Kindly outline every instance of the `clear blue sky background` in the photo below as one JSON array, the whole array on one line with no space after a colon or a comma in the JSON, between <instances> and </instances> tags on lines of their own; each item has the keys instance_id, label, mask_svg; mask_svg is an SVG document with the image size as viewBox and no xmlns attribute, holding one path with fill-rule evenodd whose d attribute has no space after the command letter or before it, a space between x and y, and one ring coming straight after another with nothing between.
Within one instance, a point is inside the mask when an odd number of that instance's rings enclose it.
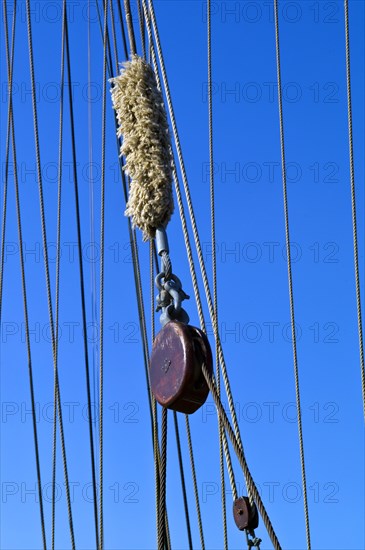
<instances>
[{"instance_id":1,"label":"clear blue sky background","mask_svg":"<svg viewBox=\"0 0 365 550\"><path fill-rule=\"evenodd\" d=\"M281 1L280 22L289 209L293 247L293 273L310 516L313 549L364 549L364 441L354 278L348 148L343 2ZM214 134L219 312L220 328L247 459L283 548L305 549L304 519L297 432L281 181L273 9L271 1L212 2ZM105 308L105 549L155 549L153 460L142 351L123 198L118 170L112 107L107 95ZM1 342L1 547L10 550L41 549L39 510L35 494L36 478L12 175L9 184ZM41 239L24 0L19 1L15 52L14 103L32 352L48 545L50 540L53 369ZM65 117L59 367L77 549L91 549L94 543L93 516L79 286L68 108ZM155 3L164 53L207 269L211 274L207 118L206 3L168 0ZM55 290L55 262L61 21L61 1L33 0L34 56L38 95L40 142L53 297ZM87 1L69 1L69 19L87 301L88 323L92 323L91 277L93 261L98 281L98 247L90 246L87 54ZM208 550L223 548L220 502L217 421L211 397L191 421L206 544ZM364 2L350 0L350 19L354 135L360 269L364 272ZM92 1L92 111L96 242L99 238L102 43ZM187 543L173 429L169 430L167 491L172 544L175 549L187 548ZM168 229L173 266L189 295L194 295L177 211ZM61 458L58 454L56 547L70 548ZM4 179L7 100L4 32L1 26L1 170ZM180 424L195 548L199 543L183 418ZM236 530L231 513L232 498L227 486L229 548L245 548L244 535ZM139 243L146 309L149 313L148 244ZM98 334L89 327L89 357L98 352ZM186 306L193 324L199 324L193 297ZM257 533L263 540L262 548L272 547L261 523ZM243 477L234 461L240 493L245 493ZM118 34L120 58L123 62L121 38Z\"/></svg>"}]
</instances>

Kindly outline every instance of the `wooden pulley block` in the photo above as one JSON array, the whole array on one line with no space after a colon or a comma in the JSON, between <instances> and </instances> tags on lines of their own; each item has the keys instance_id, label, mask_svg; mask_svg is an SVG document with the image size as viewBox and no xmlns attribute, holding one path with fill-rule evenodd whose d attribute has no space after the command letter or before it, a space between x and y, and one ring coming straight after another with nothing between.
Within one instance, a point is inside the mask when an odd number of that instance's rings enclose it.
<instances>
[{"instance_id":1,"label":"wooden pulley block","mask_svg":"<svg viewBox=\"0 0 365 550\"><path fill-rule=\"evenodd\" d=\"M164 407L190 415L203 405L207 398L209 391L202 370L203 362L212 374L212 355L209 342L205 334L197 328L174 320L167 323L156 336L153 346L150 364L150 379L152 392L158 402Z\"/></svg>"},{"instance_id":2,"label":"wooden pulley block","mask_svg":"<svg viewBox=\"0 0 365 550\"><path fill-rule=\"evenodd\" d=\"M243 496L236 499L233 504L233 513L235 522L239 530L243 530L248 529L250 530L258 528L259 518L257 508L255 503L251 504L248 497Z\"/></svg>"}]
</instances>

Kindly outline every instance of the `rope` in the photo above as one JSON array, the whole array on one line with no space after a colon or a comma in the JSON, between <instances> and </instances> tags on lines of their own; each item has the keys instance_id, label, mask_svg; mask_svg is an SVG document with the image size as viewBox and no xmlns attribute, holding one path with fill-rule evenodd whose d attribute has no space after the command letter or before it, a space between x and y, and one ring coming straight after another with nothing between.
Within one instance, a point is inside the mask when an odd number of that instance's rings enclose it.
<instances>
[{"instance_id":1,"label":"rope","mask_svg":"<svg viewBox=\"0 0 365 550\"><path fill-rule=\"evenodd\" d=\"M106 130L106 81L107 59L106 51L107 43L107 0L104 0L104 8L103 61L103 86L102 109L102 130L101 141L102 145L101 166L101 205L100 248L100 375L99 414L99 549L103 550L104 546L103 500L103 392L104 388L103 383L104 375L103 368L104 320L104 250L105 216L105 152Z\"/></svg>"},{"instance_id":2,"label":"rope","mask_svg":"<svg viewBox=\"0 0 365 550\"><path fill-rule=\"evenodd\" d=\"M214 316L214 321L216 324L216 330L218 333L218 308L217 285L216 241L215 222L215 197L214 174L213 134L213 111L212 88L212 64L211 31L211 0L207 0L207 51L208 73L208 111L209 133L209 159L210 181L211 230L212 258L213 294ZM221 498L223 527L224 549L228 550L227 514L226 513L225 482L223 447L222 436L223 432L220 418L218 416L219 450L220 476L221 480ZM219 353L218 345L216 341L216 370L217 390L219 397L221 393L220 372L218 357Z\"/></svg>"},{"instance_id":3,"label":"rope","mask_svg":"<svg viewBox=\"0 0 365 550\"><path fill-rule=\"evenodd\" d=\"M365 419L365 376L364 353L361 306L360 282L358 252L357 231L356 199L354 161L353 144L352 113L351 83L350 60L349 14L348 11L348 0L344 0L345 24L346 52L346 68L347 90L348 118L349 154L350 175L351 189L352 218L353 230L354 265L355 269L356 298L357 306L358 331L360 359L361 377L364 417Z\"/></svg>"},{"instance_id":4,"label":"rope","mask_svg":"<svg viewBox=\"0 0 365 550\"><path fill-rule=\"evenodd\" d=\"M252 491L253 497L271 540L276 550L280 550L281 547L274 530L259 493L253 479L247 464L246 459L239 444L238 443L223 406L218 395L216 387L211 377L205 364L203 364L202 367L203 374L213 398L219 415L231 441L231 442L246 478L249 482Z\"/></svg>"},{"instance_id":5,"label":"rope","mask_svg":"<svg viewBox=\"0 0 365 550\"><path fill-rule=\"evenodd\" d=\"M9 55L8 23L7 18L7 0L4 0L3 4L4 14L4 24L6 51L9 93L7 147L7 158L11 129L14 170L14 181L16 205L18 233L22 287L26 340L28 363L28 368L30 391L32 415L33 435L35 451L39 506L43 547L46 550L47 547L45 528L41 474L39 451L36 413L32 362L29 329L28 311L24 262L20 199L19 192L15 132L12 104L12 92L13 72L16 18L17 9L16 0L14 0L14 9L12 26L11 47L11 54ZM6 169L5 184L7 186L8 171ZM0 292L0 303L2 301Z\"/></svg>"},{"instance_id":6,"label":"rope","mask_svg":"<svg viewBox=\"0 0 365 550\"><path fill-rule=\"evenodd\" d=\"M164 406L162 409L161 428L161 449L160 472L160 490L159 513L158 536L158 550L164 550L165 546L165 522L166 500L166 473L167 451L167 410Z\"/></svg>"},{"instance_id":7,"label":"rope","mask_svg":"<svg viewBox=\"0 0 365 550\"><path fill-rule=\"evenodd\" d=\"M87 334L86 303L85 294L84 274L82 256L81 220L80 216L79 193L77 167L75 129L73 108L72 87L68 86L71 129L72 157L73 159L73 174L75 198L76 220L77 230L78 252L80 283L80 287L83 331L85 366L85 374L87 401L88 415L89 440L92 477L93 497L94 519L95 526L96 546L98 546L98 522L97 499L96 471L93 438L92 412L91 399L90 374L88 349ZM72 82L71 69L70 49L68 31L67 10L65 10L65 26L66 54L68 77L69 84Z\"/></svg>"},{"instance_id":8,"label":"rope","mask_svg":"<svg viewBox=\"0 0 365 550\"><path fill-rule=\"evenodd\" d=\"M287 194L286 168L285 153L284 130L282 98L280 53L279 30L278 7L278 0L274 0L275 29L276 51L277 76L278 90L278 98L280 129L280 139L282 170L283 192L286 244L289 293L290 303L290 313L292 334L295 386L298 421L298 430L300 449L300 456L302 479L305 520L307 545L308 550L311 548L310 531L307 492L303 437L302 426L299 375L297 355L294 303L291 261L289 225L289 218Z\"/></svg>"},{"instance_id":9,"label":"rope","mask_svg":"<svg viewBox=\"0 0 365 550\"><path fill-rule=\"evenodd\" d=\"M59 314L59 292L60 270L60 253L61 231L61 207L62 185L63 140L63 110L64 88L64 57L65 33L66 11L66 0L64 0L63 5L61 48L61 65L60 88L59 136L58 173L58 195L57 218L57 244L56 248L57 252L56 263L56 290L55 305L56 355L57 369L58 367L58 336ZM51 520L51 548L54 550L55 544L55 530L56 508L56 485L57 431L57 389L56 378L54 378L54 407L53 430L52 483L52 497Z\"/></svg>"},{"instance_id":10,"label":"rope","mask_svg":"<svg viewBox=\"0 0 365 550\"><path fill-rule=\"evenodd\" d=\"M179 431L177 415L176 411L173 411L174 424L175 428L175 433L177 446L180 474L184 505L186 525L187 527L188 540L189 548L191 550L193 549L192 537L191 532L189 512L188 505L186 489L184 473L181 447Z\"/></svg>"},{"instance_id":11,"label":"rope","mask_svg":"<svg viewBox=\"0 0 365 550\"><path fill-rule=\"evenodd\" d=\"M75 545L73 523L71 502L69 486L66 450L64 436L62 412L60 390L58 376L58 370L56 356L56 348L51 296L50 279L49 273L47 241L45 217L43 194L42 176L39 141L38 120L37 111L33 53L32 30L31 23L30 0L26 0L27 21L29 52L29 61L31 78L33 117L37 168L40 206L44 261L46 280L47 296L49 315L54 367L54 375L56 380L57 390L57 404L59 417L62 455L65 481L67 506L68 512L70 535L72 548L75 549Z\"/></svg>"}]
</instances>

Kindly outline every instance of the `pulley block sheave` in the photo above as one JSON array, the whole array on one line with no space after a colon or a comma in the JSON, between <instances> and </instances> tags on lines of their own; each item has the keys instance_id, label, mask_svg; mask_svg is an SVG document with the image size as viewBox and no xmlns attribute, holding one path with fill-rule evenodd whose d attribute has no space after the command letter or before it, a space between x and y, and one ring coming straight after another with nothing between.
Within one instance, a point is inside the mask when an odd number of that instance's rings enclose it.
<instances>
[{"instance_id":1,"label":"pulley block sheave","mask_svg":"<svg viewBox=\"0 0 365 550\"><path fill-rule=\"evenodd\" d=\"M212 373L212 354L209 342L205 334L198 328L173 320L167 323L156 336L153 346L150 364L150 373L151 389L158 403L167 408L187 414L193 413L205 403L209 392L202 370L202 365L205 364L210 374Z\"/></svg>"},{"instance_id":2,"label":"pulley block sheave","mask_svg":"<svg viewBox=\"0 0 365 550\"><path fill-rule=\"evenodd\" d=\"M258 511L255 503L251 504L248 497L245 496L243 497L236 498L233 504L233 512L235 523L239 530L246 530L244 529L252 530L258 527L259 520Z\"/></svg>"}]
</instances>

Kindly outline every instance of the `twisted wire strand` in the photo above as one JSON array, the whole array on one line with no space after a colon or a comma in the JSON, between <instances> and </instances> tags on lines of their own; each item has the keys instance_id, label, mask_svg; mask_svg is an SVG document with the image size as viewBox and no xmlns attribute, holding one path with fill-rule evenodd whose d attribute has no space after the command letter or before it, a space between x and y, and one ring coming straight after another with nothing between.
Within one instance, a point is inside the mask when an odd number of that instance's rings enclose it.
<instances>
[{"instance_id":1,"label":"twisted wire strand","mask_svg":"<svg viewBox=\"0 0 365 550\"><path fill-rule=\"evenodd\" d=\"M291 261L289 221L289 215L287 193L286 162L284 132L283 108L282 103L281 67L280 52L279 26L278 9L278 0L274 0L275 34L278 95L279 118L280 128L280 139L282 172L285 230L287 257L288 283L289 289L290 313L292 336L293 357L296 399L298 428L298 432L300 451L300 457L304 505L305 523L307 546L308 550L311 548L310 529L307 492L306 472L305 463L303 433L302 426L301 407L300 388L296 338L294 300Z\"/></svg>"},{"instance_id":2,"label":"twisted wire strand","mask_svg":"<svg viewBox=\"0 0 365 550\"><path fill-rule=\"evenodd\" d=\"M205 550L205 546L203 526L200 505L196 471L194 457L192 441L190 428L190 424L188 415L185 415L186 430L191 468L193 484L197 516L198 526L199 530L200 540L202 550Z\"/></svg>"},{"instance_id":3,"label":"twisted wire strand","mask_svg":"<svg viewBox=\"0 0 365 550\"><path fill-rule=\"evenodd\" d=\"M209 136L209 161L210 183L210 199L211 221L212 264L213 292L214 319L218 328L218 305L217 282L216 242L215 217L215 192L214 169L213 129L213 109L212 86L212 57L211 34L211 0L207 0L207 54L208 76L208 114ZM225 482L223 436L223 431L220 417L218 416L219 454L220 475L221 483L221 500L223 528L224 549L228 550L228 541L227 520L225 490ZM218 359L219 353L218 345L216 340L215 360L216 358L216 372L217 390L219 397L221 393L221 379L219 361Z\"/></svg>"},{"instance_id":4,"label":"twisted wire strand","mask_svg":"<svg viewBox=\"0 0 365 550\"><path fill-rule=\"evenodd\" d=\"M238 443L235 435L217 392L216 386L205 364L203 364L202 371L217 408L219 415L221 416L222 422L226 430L246 478L249 481L255 503L267 529L267 531L275 549L276 550L281 550L281 547L270 520L263 503L261 497L255 484L247 464L245 456L241 448Z\"/></svg>"},{"instance_id":5,"label":"twisted wire strand","mask_svg":"<svg viewBox=\"0 0 365 550\"><path fill-rule=\"evenodd\" d=\"M126 35L125 28L124 26L122 13L121 0L117 0L117 5L119 20L122 37L123 43L123 47L125 54L126 60L128 57L128 51ZM118 155L119 153L119 148L118 150Z\"/></svg>"},{"instance_id":6,"label":"twisted wire strand","mask_svg":"<svg viewBox=\"0 0 365 550\"><path fill-rule=\"evenodd\" d=\"M197 486L197 481L194 457L193 448L188 417L186 414L186 428L189 450L191 469L194 488L194 491L200 538L202 549L206 548L205 547L203 529L199 497ZM157 62L152 39L151 23L145 0L142 0L143 9L145 17L148 20L147 27L149 46L149 51L152 55L154 68L158 89L161 90L161 83L159 77L157 66ZM181 194L178 193L178 198L180 213L182 212L183 216L182 223L186 230L186 220L184 214L182 205ZM193 265L192 273L195 295L199 297L199 290L197 290L197 282ZM177 177L176 166L174 162L173 154L171 149L171 155L173 167L173 174L174 180L176 183ZM202 329L205 330L204 319L200 316ZM191 264L192 258L190 249L189 263ZM165 275L165 280L169 277ZM187 235L184 233L185 239Z\"/></svg>"},{"instance_id":7,"label":"twisted wire strand","mask_svg":"<svg viewBox=\"0 0 365 550\"><path fill-rule=\"evenodd\" d=\"M100 217L101 221L100 230L100 369L99 374L100 378L99 385L100 390L99 397L99 549L103 550L104 546L104 525L103 502L104 477L103 466L103 450L103 414L104 380L104 302L104 252L105 230L105 169L106 115L106 83L107 61L107 23L108 25L107 16L108 12L107 7L108 0L104 0L103 47L103 88L102 103L101 156L101 210Z\"/></svg>"},{"instance_id":8,"label":"twisted wire strand","mask_svg":"<svg viewBox=\"0 0 365 550\"><path fill-rule=\"evenodd\" d=\"M95 210L94 191L93 148L93 127L92 102L89 95L87 100L88 106L88 159L90 168L89 189L89 203L90 243L95 249L95 218L94 214ZM96 273L96 266L94 260L90 264L91 294L91 312L92 326L97 326L97 305L96 298L97 294ZM99 395L97 366L98 358L98 346L95 340L92 344L92 366L93 378L92 382L93 388L93 403L96 405L98 393ZM91 0L88 0L88 88L91 89ZM95 425L93 432L93 437L94 456L97 456L98 442L98 432Z\"/></svg>"},{"instance_id":9,"label":"twisted wire strand","mask_svg":"<svg viewBox=\"0 0 365 550\"><path fill-rule=\"evenodd\" d=\"M85 367L85 375L87 402L89 441L92 481L94 521L96 544L98 548L98 521L97 498L96 470L93 440L93 435L90 374L87 334L86 301L85 294L84 271L83 267L82 250L81 223L79 197L79 191L77 166L75 128L72 93L71 85L68 89L71 129L72 156L75 204L76 223L77 231L78 255L80 286L81 306L82 316L83 336ZM66 55L68 78L69 83L72 83L71 66L71 60L69 40L66 1L65 1L65 35Z\"/></svg>"},{"instance_id":10,"label":"twisted wire strand","mask_svg":"<svg viewBox=\"0 0 365 550\"><path fill-rule=\"evenodd\" d=\"M66 449L64 435L62 411L56 352L55 334L53 316L50 281L48 255L46 227L43 194L42 176L40 152L39 139L38 121L36 100L35 79L31 17L30 0L26 0L27 23L29 56L29 62L31 79L32 97L33 116L36 156L40 207L43 248L44 261L46 280L47 297L51 335L55 379L57 387L57 403L60 431L61 445L65 483L70 535L72 549L75 550L75 542L71 501L69 485Z\"/></svg>"},{"instance_id":11,"label":"twisted wire strand","mask_svg":"<svg viewBox=\"0 0 365 550\"><path fill-rule=\"evenodd\" d=\"M158 427L156 402L151 392L150 387L148 367L149 361L149 356L147 332L141 279L139 258L136 234L132 229L130 218L128 216L127 220L132 256L132 260L140 328L142 336L142 340L144 359L144 365L150 414L153 445L155 460L155 478L158 489L156 492L156 518L158 517L159 501L159 482L160 452L158 440ZM119 157L120 141L116 135L116 143L124 197L125 203L127 203L128 197L127 182L123 166L123 158ZM117 3L120 26L122 33L125 57L128 57L127 45L123 22L122 10L120 0ZM166 542L167 550L170 550L171 546L167 509L165 513L166 535ZM109 53L109 76L112 77L110 70L112 65L109 41L109 37L107 36L108 49ZM152 309L152 342L154 339L154 312ZM153 296L154 288L154 281L151 281L151 296ZM114 116L115 126L117 131L117 120ZM112 22L115 12L111 11ZM151 297L151 306L153 309L153 301ZM115 63L117 66L117 58L115 58ZM117 55L117 50L114 51L115 55ZM155 257L157 251L154 249Z\"/></svg>"},{"instance_id":12,"label":"twisted wire strand","mask_svg":"<svg viewBox=\"0 0 365 550\"><path fill-rule=\"evenodd\" d=\"M193 546L191 530L190 521L189 511L187 497L185 480L182 455L180 437L179 431L178 420L176 411L173 411L173 415L177 448L179 465L181 481L183 497L184 508L185 514L185 518L187 529L189 550L193 550Z\"/></svg>"},{"instance_id":13,"label":"twisted wire strand","mask_svg":"<svg viewBox=\"0 0 365 550\"><path fill-rule=\"evenodd\" d=\"M28 370L30 389L33 435L35 451L39 506L43 549L46 550L47 546L46 538L42 486L40 461L37 424L33 372L30 341L27 297L25 271L23 251L23 245L20 198L18 179L15 128L12 104L12 93L13 71L15 43L15 36L17 5L16 0L14 0L14 6L11 41L11 52L9 55L8 21L7 18L7 0L4 0L3 4L4 16L4 26L8 79L9 104L8 109L8 125L6 163L8 163L9 145L11 132L11 140L13 156L14 170L14 180L17 220L20 261L25 327L25 331L28 363ZM5 182L7 188L8 172L6 168ZM0 304L2 295L0 291ZM3 238L6 235L4 230Z\"/></svg>"},{"instance_id":14,"label":"twisted wire strand","mask_svg":"<svg viewBox=\"0 0 365 550\"><path fill-rule=\"evenodd\" d=\"M136 54L137 48L136 50L136 45L134 31L132 16L131 12L130 1L128 0L124 0L125 15L126 19L128 33L130 46L130 50L132 55Z\"/></svg>"},{"instance_id":15,"label":"twisted wire strand","mask_svg":"<svg viewBox=\"0 0 365 550\"><path fill-rule=\"evenodd\" d=\"M354 266L355 270L356 299L357 309L359 348L360 359L361 379L364 418L365 420L365 375L364 354L361 299L360 286L360 279L358 253L357 226L356 197L354 159L353 144L352 106L351 81L350 48L350 38L349 19L348 0L344 0L345 30L346 52L346 70L347 92L348 118L349 159L350 178L353 233Z\"/></svg>"},{"instance_id":16,"label":"twisted wire strand","mask_svg":"<svg viewBox=\"0 0 365 550\"><path fill-rule=\"evenodd\" d=\"M167 410L164 406L162 409L161 426L161 444L160 467L160 492L159 513L158 536L158 550L164 550L166 537L165 530L165 522L166 500L166 476L167 454Z\"/></svg>"},{"instance_id":17,"label":"twisted wire strand","mask_svg":"<svg viewBox=\"0 0 365 550\"><path fill-rule=\"evenodd\" d=\"M136 0L137 4L138 13L139 27L141 39L141 43L143 58L146 59L146 50L145 35L144 20L143 13L141 5L141 0Z\"/></svg>"},{"instance_id":18,"label":"twisted wire strand","mask_svg":"<svg viewBox=\"0 0 365 550\"><path fill-rule=\"evenodd\" d=\"M58 335L59 313L59 294L60 272L60 254L61 232L61 209L62 187L62 173L63 151L63 110L64 88L64 61L65 39L66 1L66 0L63 3L62 19L61 42L61 65L60 88L59 132L58 170L58 194L57 217L56 274L55 308L56 354L56 360L58 366ZM51 516L51 548L54 550L55 544L56 497L56 470L57 448L57 390L56 377L54 377L54 401L53 434L52 467L52 493Z\"/></svg>"},{"instance_id":19,"label":"twisted wire strand","mask_svg":"<svg viewBox=\"0 0 365 550\"><path fill-rule=\"evenodd\" d=\"M219 361L221 366L223 379L227 395L229 407L237 440L242 450L243 448L236 414L226 366L217 326L215 321L214 310L210 292L208 279L198 232L185 169L177 127L170 94L164 62L153 5L153 3L149 0L149 12L147 9L146 0L142 0L150 43L153 44L152 37L151 22L153 27L161 70L175 141L183 182L197 253L210 316L213 326L214 336L218 344L219 356ZM173 173L177 199L189 264L199 317L202 330L206 332L204 317L192 252L181 193L175 160L172 152ZM151 51L153 63L156 68L157 65L156 54L152 46ZM250 491L249 482L246 478L246 484L249 492ZM159 83L159 75L155 68L156 76Z\"/></svg>"},{"instance_id":20,"label":"twisted wire strand","mask_svg":"<svg viewBox=\"0 0 365 550\"><path fill-rule=\"evenodd\" d=\"M13 69L14 47L14 38L12 35L11 50L12 48L11 58L9 58L9 43L8 34L7 11L7 4L5 0L3 4L4 16L4 24L5 38L7 57L8 83L8 104L7 125L6 138L5 161L5 171L3 195L3 207L1 233L0 273L0 323L1 321L2 306L3 284L4 265L5 251L6 224L7 214L7 197L8 185L9 163L10 141L12 102L12 77ZM15 14L16 4L16 0L14 6L13 25L14 31L15 33L15 22L16 18Z\"/></svg>"},{"instance_id":21,"label":"twisted wire strand","mask_svg":"<svg viewBox=\"0 0 365 550\"><path fill-rule=\"evenodd\" d=\"M115 62L116 72L118 73L119 66L118 59L119 59L116 34L115 21L114 10L113 5L113 1L111 1L110 4L110 11L111 21L112 35L114 52L114 56Z\"/></svg>"},{"instance_id":22,"label":"twisted wire strand","mask_svg":"<svg viewBox=\"0 0 365 550\"><path fill-rule=\"evenodd\" d=\"M153 426L153 438L154 460L155 491L155 504L156 528L157 545L158 543L159 508L159 487L160 483L159 474L159 460L158 453L159 449L158 436L157 413L157 405L154 397L152 394ZM154 240L150 238L150 292L151 314L151 339L153 344L155 337L155 318L154 295L155 291L154 276Z\"/></svg>"}]
</instances>

